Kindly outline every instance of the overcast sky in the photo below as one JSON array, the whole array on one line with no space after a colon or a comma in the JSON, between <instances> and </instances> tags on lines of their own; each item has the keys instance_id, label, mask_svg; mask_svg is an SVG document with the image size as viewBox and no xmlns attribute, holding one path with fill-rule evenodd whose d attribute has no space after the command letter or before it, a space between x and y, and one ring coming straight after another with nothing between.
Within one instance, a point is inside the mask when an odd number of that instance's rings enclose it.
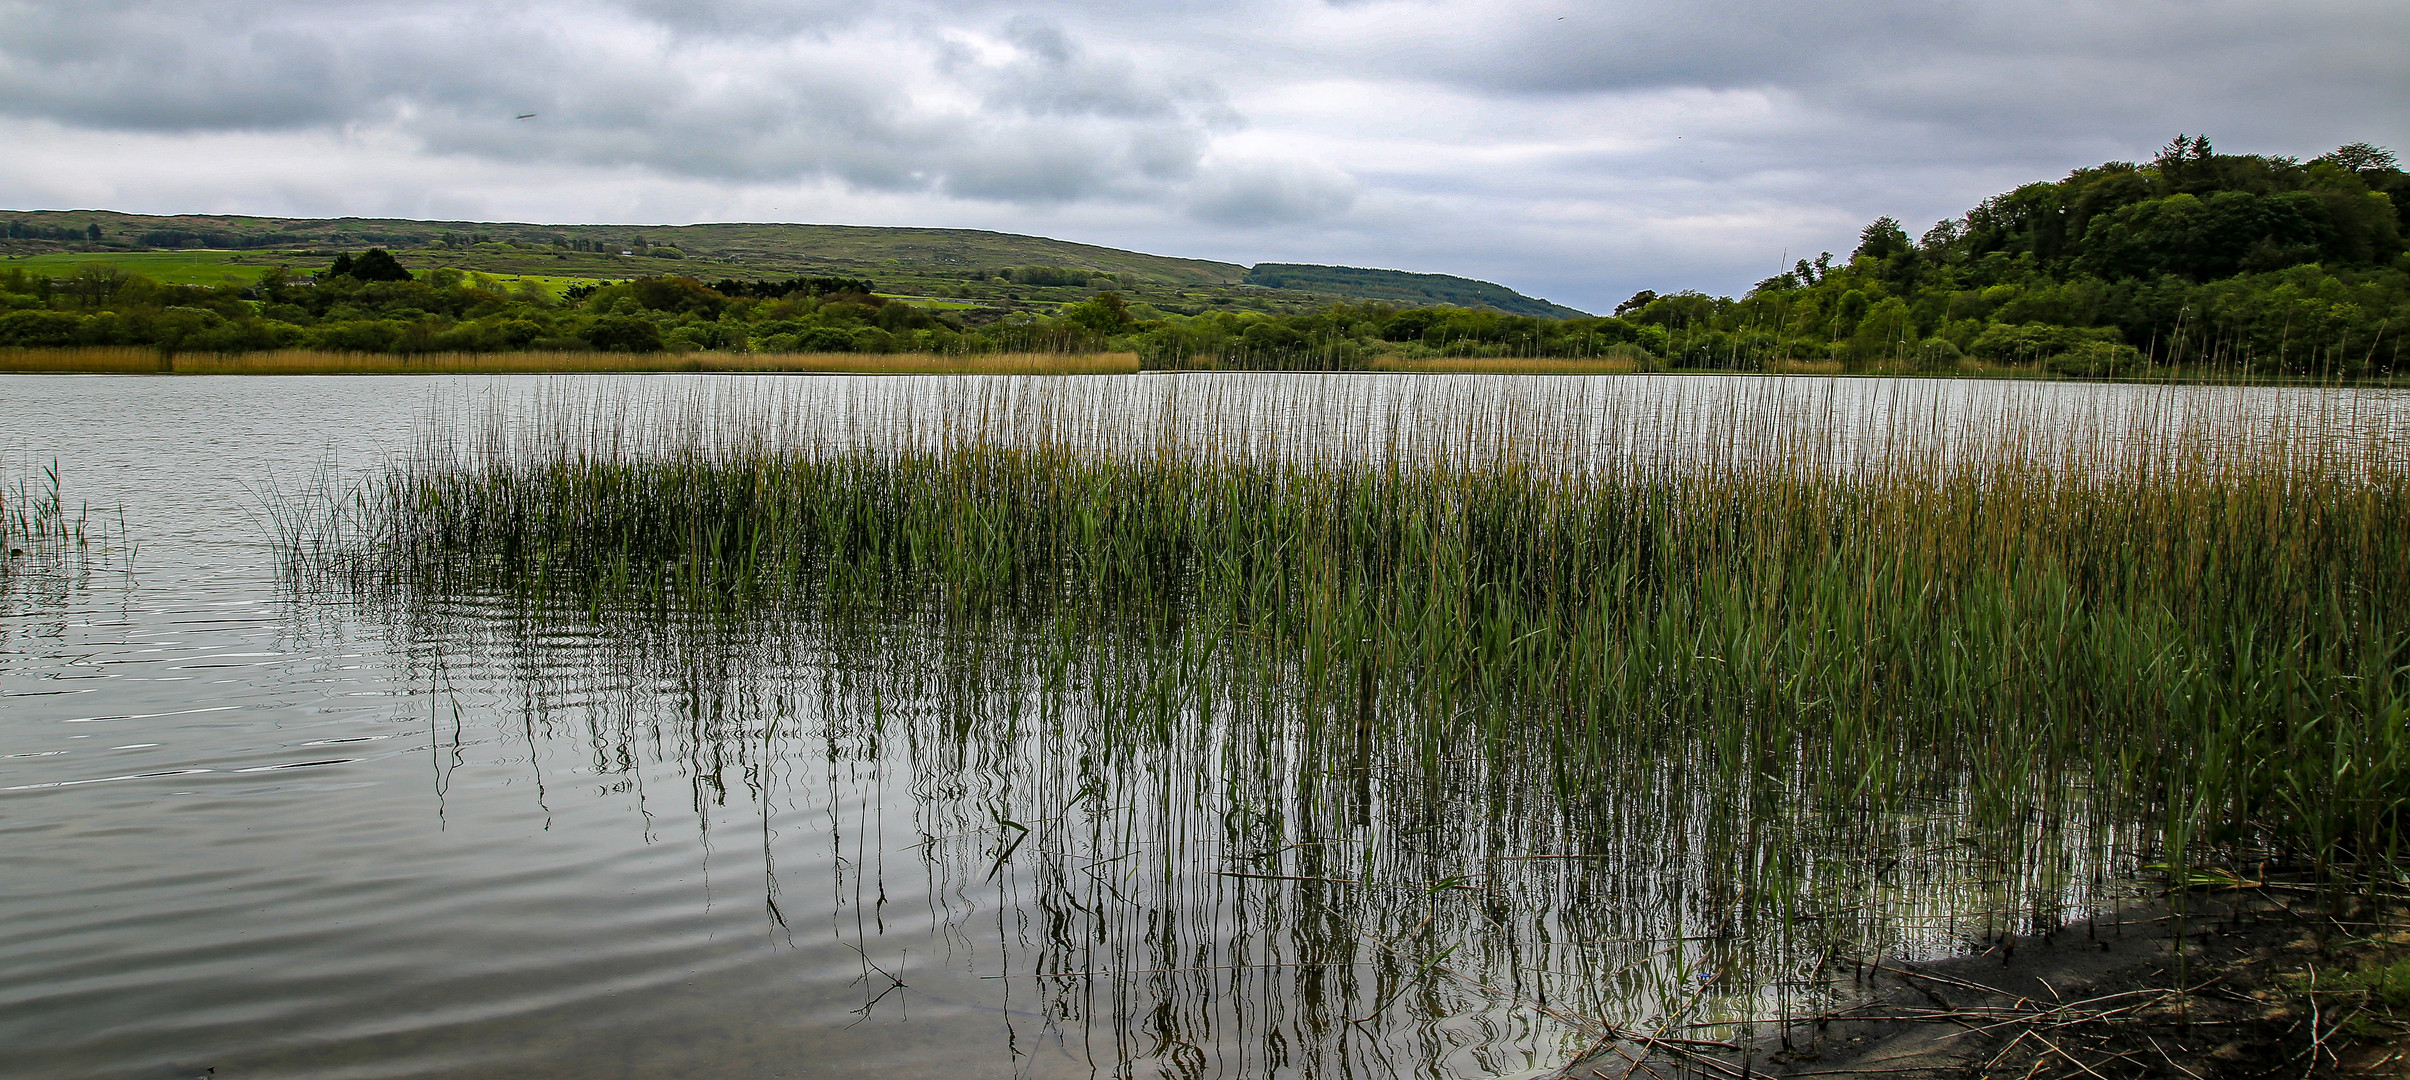
<instances>
[{"instance_id":1,"label":"overcast sky","mask_svg":"<svg viewBox=\"0 0 2410 1080\"><path fill-rule=\"evenodd\" d=\"M1431 0L1122 0L1112 3L899 3L886 0L0 0L0 207L600 223L760 221L981 227L1223 260L1339 263L1477 276L1589 310L1604 310L1640 287L1737 292L1801 255L1847 250L1865 221L1890 212L1917 230L1995 191L2107 159L2143 159L2177 132L2207 132L2222 151L2312 155L2360 139L2410 151L2410 4L2399 0L2221 0L1498 3Z\"/></svg>"}]
</instances>

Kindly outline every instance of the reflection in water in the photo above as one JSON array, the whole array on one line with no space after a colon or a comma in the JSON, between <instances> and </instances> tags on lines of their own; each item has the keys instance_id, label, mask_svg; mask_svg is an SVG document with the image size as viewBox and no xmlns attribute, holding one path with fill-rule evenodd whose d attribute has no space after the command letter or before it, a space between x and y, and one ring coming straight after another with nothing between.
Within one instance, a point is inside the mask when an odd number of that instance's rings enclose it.
<instances>
[{"instance_id":1,"label":"reflection in water","mask_svg":"<svg viewBox=\"0 0 2410 1080\"><path fill-rule=\"evenodd\" d=\"M1551 1066L1609 1032L1798 1012L1847 989L1860 954L1947 951L1976 935L2052 921L2091 902L2114 838L2084 815L2077 791L2044 814L1974 837L1947 776L1914 798L1926 808L1871 829L1850 806L1801 805L1778 774L1735 786L1707 739L1678 738L1576 775L1545 747L1483 736L1499 726L1423 716L1376 671L1335 692L1242 642L1105 630L1067 618L741 617L670 608L606 611L490 593L426 591L372 599L431 689L427 751L438 808L464 739L522 740L534 800L577 798L540 773L549 748L575 745L600 794L633 797L630 829L654 829L648 778L675 772L706 849L753 848L761 932L776 940L823 934L854 955L858 1021L901 1019L945 990L916 971L969 975L979 1006L999 1011L1014 1060L1068 1055L1101 1076L1499 1076ZM826 895L792 895L781 882L782 860L832 866ZM928 918L897 926L888 886L914 877ZM463 696L499 706L466 721Z\"/></svg>"}]
</instances>

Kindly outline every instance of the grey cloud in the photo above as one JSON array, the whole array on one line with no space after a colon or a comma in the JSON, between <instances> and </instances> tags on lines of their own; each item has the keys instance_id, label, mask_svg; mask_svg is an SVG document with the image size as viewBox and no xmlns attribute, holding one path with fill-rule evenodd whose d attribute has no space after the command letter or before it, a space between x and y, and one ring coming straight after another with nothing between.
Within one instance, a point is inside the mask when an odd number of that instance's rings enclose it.
<instances>
[{"instance_id":1,"label":"grey cloud","mask_svg":"<svg viewBox=\"0 0 2410 1080\"><path fill-rule=\"evenodd\" d=\"M636 17L681 33L744 38L774 38L798 35L819 35L854 24L865 15L866 5L850 0L620 0L619 7Z\"/></svg>"},{"instance_id":2,"label":"grey cloud","mask_svg":"<svg viewBox=\"0 0 2410 1080\"><path fill-rule=\"evenodd\" d=\"M20 4L0 6L0 114L102 128L170 132L380 128L410 135L431 151L506 161L642 167L670 175L759 183L829 176L868 189L1044 203L1090 198L1137 198L1193 174L1209 131L1229 126L1228 106L1209 83L1149 77L1127 58L1094 52L1056 22L1015 18L1002 27L1015 55L989 64L909 18L870 19L832 5L744 0L626 0L599 10L561 2L524 5L457 0L413 5L119 1L74 10Z\"/></svg>"},{"instance_id":3,"label":"grey cloud","mask_svg":"<svg viewBox=\"0 0 2410 1080\"><path fill-rule=\"evenodd\" d=\"M1068 65L1074 57L1074 49L1067 37L1058 26L1038 18L1024 16L1013 19L1008 23L1005 37L1025 53L1056 66Z\"/></svg>"},{"instance_id":4,"label":"grey cloud","mask_svg":"<svg viewBox=\"0 0 2410 1080\"><path fill-rule=\"evenodd\" d=\"M1395 52L1401 64L1428 65L1450 78L1496 89L1537 92L1585 92L1669 86L1717 88L1807 85L1959 63L1964 58L2115 59L2142 66L2188 52L2204 41L2231 46L2235 22L2248 11L2236 3L2188 5L2185 19L2171 23L2164 4L2107 4L2065 0L1985 5L1964 0L1869 0L1848 4L1790 4L1727 0L1647 0L1629 3L1501 10L1497 20L1453 35L1423 37ZM2193 20L2217 27L2218 33L2182 24ZM2254 22L2267 23L2263 4Z\"/></svg>"},{"instance_id":5,"label":"grey cloud","mask_svg":"<svg viewBox=\"0 0 2410 1080\"><path fill-rule=\"evenodd\" d=\"M125 4L79 12L19 5L0 15L0 112L136 130L287 127L340 120L350 104L337 92L341 64L304 35L271 26L220 39L207 51L192 48L191 40L214 36L207 10L133 12Z\"/></svg>"},{"instance_id":6,"label":"grey cloud","mask_svg":"<svg viewBox=\"0 0 2410 1080\"><path fill-rule=\"evenodd\" d=\"M1343 174L1318 172L1268 163L1248 163L1205 179L1186 207L1192 217L1208 223L1235 226L1266 226L1318 220L1333 217L1347 210L1357 198L1356 182Z\"/></svg>"},{"instance_id":7,"label":"grey cloud","mask_svg":"<svg viewBox=\"0 0 2410 1080\"><path fill-rule=\"evenodd\" d=\"M2154 131L2183 111L2227 117L2256 135L2299 131L2304 121L2324 137L2340 137L2347 126L2399 119L2394 103L2410 93L2410 68L2398 60L2410 40L2410 8L2390 0L2306 0L2279 8L2255 0L1981 3L1970 0L1875 0L1846 4L1767 3L1750 0L1648 0L1632 3L1497 9L1498 20L1457 35L1419 34L1384 51L1382 65L1397 78L1440 80L1475 92L1512 95L1595 95L1680 87L1778 90L1852 125L1861 120L1929 126L1928 138L1970 132L1997 153L2001 138L2060 146L2067 137Z\"/></svg>"},{"instance_id":8,"label":"grey cloud","mask_svg":"<svg viewBox=\"0 0 2410 1080\"><path fill-rule=\"evenodd\" d=\"M1098 116L1129 120L1151 120L1191 116L1210 122L1225 122L1229 112L1218 91L1205 83L1148 77L1127 58L1093 56L1055 23L1026 16L1009 21L1005 36L1023 55L986 73L988 104L1040 116Z\"/></svg>"},{"instance_id":9,"label":"grey cloud","mask_svg":"<svg viewBox=\"0 0 2410 1080\"><path fill-rule=\"evenodd\" d=\"M1105 183L1108 154L1078 138L1051 135L1026 138L963 157L945 171L944 191L959 197L1033 203L1064 202L1092 194Z\"/></svg>"}]
</instances>

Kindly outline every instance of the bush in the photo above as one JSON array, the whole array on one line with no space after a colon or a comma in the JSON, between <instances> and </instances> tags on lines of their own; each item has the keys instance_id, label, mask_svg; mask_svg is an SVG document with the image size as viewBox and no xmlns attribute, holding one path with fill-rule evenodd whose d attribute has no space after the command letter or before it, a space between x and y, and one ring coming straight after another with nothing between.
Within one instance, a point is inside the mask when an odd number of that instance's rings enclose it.
<instances>
[{"instance_id":1,"label":"bush","mask_svg":"<svg viewBox=\"0 0 2410 1080\"><path fill-rule=\"evenodd\" d=\"M701 322L677 327L665 333L664 339L668 346L677 351L741 349L746 341L742 329L715 322Z\"/></svg>"},{"instance_id":2,"label":"bush","mask_svg":"<svg viewBox=\"0 0 2410 1080\"><path fill-rule=\"evenodd\" d=\"M74 345L78 342L85 320L71 313L40 310L27 310L13 312L0 317L0 346L20 346L33 347Z\"/></svg>"},{"instance_id":3,"label":"bush","mask_svg":"<svg viewBox=\"0 0 2410 1080\"><path fill-rule=\"evenodd\" d=\"M2077 350L2089 344L2117 344L2122 336L2114 328L2080 328L2034 323L2012 324L1992 324L1976 337L1969 349L1976 357L1995 363L2010 364L2043 361Z\"/></svg>"},{"instance_id":4,"label":"bush","mask_svg":"<svg viewBox=\"0 0 2410 1080\"><path fill-rule=\"evenodd\" d=\"M365 282L397 282L414 280L412 274L388 252L380 248L373 248L355 259L347 254L339 254L326 272L326 277L348 277Z\"/></svg>"},{"instance_id":5,"label":"bush","mask_svg":"<svg viewBox=\"0 0 2410 1080\"><path fill-rule=\"evenodd\" d=\"M589 344L598 350L620 352L660 352L665 346L659 329L652 321L632 316L607 316L597 320L579 334Z\"/></svg>"},{"instance_id":6,"label":"bush","mask_svg":"<svg viewBox=\"0 0 2410 1080\"><path fill-rule=\"evenodd\" d=\"M810 352L853 352L854 344L851 332L841 328L821 326L809 328L799 333L788 335L780 335L774 340L784 342L783 351Z\"/></svg>"},{"instance_id":7,"label":"bush","mask_svg":"<svg viewBox=\"0 0 2410 1080\"><path fill-rule=\"evenodd\" d=\"M2100 341L2088 341L2045 361L2044 368L2055 373L2077 377L2102 378L2131 373L2145 366L2140 351L2130 346Z\"/></svg>"},{"instance_id":8,"label":"bush","mask_svg":"<svg viewBox=\"0 0 2410 1080\"><path fill-rule=\"evenodd\" d=\"M727 304L727 298L690 277L647 277L629 282L627 286L636 302L645 310L697 314L715 319Z\"/></svg>"},{"instance_id":9,"label":"bush","mask_svg":"<svg viewBox=\"0 0 2410 1080\"><path fill-rule=\"evenodd\" d=\"M1097 272L1087 270L1054 266L1026 266L1012 269L1007 272L1009 279L1022 284L1040 287L1067 286L1085 286Z\"/></svg>"},{"instance_id":10,"label":"bush","mask_svg":"<svg viewBox=\"0 0 2410 1080\"><path fill-rule=\"evenodd\" d=\"M1948 339L1936 337L1928 339L1916 346L1913 355L1917 369L1927 371L1955 371L1965 359L1965 354Z\"/></svg>"},{"instance_id":11,"label":"bush","mask_svg":"<svg viewBox=\"0 0 2410 1080\"><path fill-rule=\"evenodd\" d=\"M1084 301L1068 305L1064 310L1065 317L1077 324L1099 334L1115 334L1127 330L1134 322L1127 303L1118 293L1108 291Z\"/></svg>"},{"instance_id":12,"label":"bush","mask_svg":"<svg viewBox=\"0 0 2410 1080\"><path fill-rule=\"evenodd\" d=\"M1278 323L1266 321L1250 325L1240 336L1240 342L1246 350L1260 354L1288 352L1303 348L1308 344L1307 338L1296 330Z\"/></svg>"},{"instance_id":13,"label":"bush","mask_svg":"<svg viewBox=\"0 0 2410 1080\"><path fill-rule=\"evenodd\" d=\"M1654 369L1659 363L1658 357L1639 345L1627 342L1610 345L1600 351L1599 355L1602 360L1628 362L1634 365L1635 369L1644 371Z\"/></svg>"},{"instance_id":14,"label":"bush","mask_svg":"<svg viewBox=\"0 0 2410 1080\"><path fill-rule=\"evenodd\" d=\"M345 320L322 325L313 335L318 348L336 351L384 353L393 351L402 338L406 324L393 320Z\"/></svg>"}]
</instances>

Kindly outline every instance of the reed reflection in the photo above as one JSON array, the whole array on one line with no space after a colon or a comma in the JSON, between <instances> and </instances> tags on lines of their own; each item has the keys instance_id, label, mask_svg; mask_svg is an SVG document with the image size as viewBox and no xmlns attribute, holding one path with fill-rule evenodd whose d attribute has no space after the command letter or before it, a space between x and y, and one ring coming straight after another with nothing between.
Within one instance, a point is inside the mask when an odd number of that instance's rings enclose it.
<instances>
[{"instance_id":1,"label":"reed reflection","mask_svg":"<svg viewBox=\"0 0 2410 1080\"><path fill-rule=\"evenodd\" d=\"M1492 1076L1547 1066L1612 1033L1800 1012L1847 990L1853 970L1833 957L1943 949L1992 929L2051 922L2086 903L2119 836L2090 819L2073 791L2047 816L1968 844L1969 807L1944 776L1872 829L1863 810L1801 801L1779 774L1734 786L1710 738L1674 738L1648 750L1586 762L1488 733L1540 723L1516 702L1453 701L1448 716L1425 715L1410 679L1377 671L1335 687L1245 642L1056 618L981 619L932 612L798 616L672 606L601 610L518 594L425 590L384 595L378 609L437 682L430 760L438 784L460 760L459 685L512 705L477 718L496 742L523 738L536 799L565 797L541 764L574 747L579 780L621 793L673 772L710 845L739 831L757 851L763 933L829 935L855 952L862 1018L908 1018L918 966L970 973L983 1003L1004 1011L1016 1053L1069 1048L1101 1075ZM889 932L888 881L919 875L941 933ZM798 897L781 886L779 867L800 862L830 869L828 894Z\"/></svg>"}]
</instances>

